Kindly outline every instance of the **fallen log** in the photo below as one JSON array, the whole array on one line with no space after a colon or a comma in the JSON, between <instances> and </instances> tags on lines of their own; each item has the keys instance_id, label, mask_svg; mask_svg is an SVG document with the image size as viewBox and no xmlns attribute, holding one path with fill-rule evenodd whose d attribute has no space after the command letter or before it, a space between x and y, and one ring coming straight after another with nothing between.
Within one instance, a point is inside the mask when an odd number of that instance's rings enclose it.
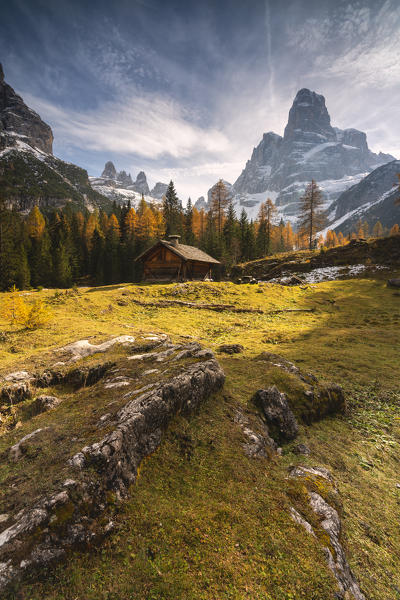
<instances>
[{"instance_id":1,"label":"fallen log","mask_svg":"<svg viewBox=\"0 0 400 600\"><path fill-rule=\"evenodd\" d=\"M311 313L316 311L315 307L311 308L288 309L277 309L270 311L264 314L268 314L285 313L285 312L292 313L305 313L303 312Z\"/></svg>"},{"instance_id":2,"label":"fallen log","mask_svg":"<svg viewBox=\"0 0 400 600\"><path fill-rule=\"evenodd\" d=\"M157 302L146 302L132 298L132 302L141 306L148 307L154 307L163 308L176 305L190 308L217 311L215 312L229 311L239 313L255 313L262 314L265 312L261 309L255 308L243 308L228 304L201 304L195 303L176 300L164 300Z\"/></svg>"},{"instance_id":3,"label":"fallen log","mask_svg":"<svg viewBox=\"0 0 400 600\"><path fill-rule=\"evenodd\" d=\"M288 313L307 312L315 312L315 307L311 308L287 309L275 309L271 311L265 311L259 308L244 308L229 304L201 304L176 300L163 300L156 302L146 302L136 299L132 299L132 302L143 307L147 307L166 308L174 305L203 310L210 310L218 312L227 311L239 313L274 314L288 312Z\"/></svg>"}]
</instances>

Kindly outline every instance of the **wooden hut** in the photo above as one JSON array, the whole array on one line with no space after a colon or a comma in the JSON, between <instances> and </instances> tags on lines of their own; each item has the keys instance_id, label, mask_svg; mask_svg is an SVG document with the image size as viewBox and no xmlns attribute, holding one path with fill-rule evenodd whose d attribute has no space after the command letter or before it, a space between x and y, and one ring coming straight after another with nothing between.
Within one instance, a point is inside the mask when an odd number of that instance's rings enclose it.
<instances>
[{"instance_id":1,"label":"wooden hut","mask_svg":"<svg viewBox=\"0 0 400 600\"><path fill-rule=\"evenodd\" d=\"M135 259L143 263L143 279L148 281L163 280L203 280L210 277L212 267L221 263L196 247L185 245L179 243L180 236L176 235L170 235L168 240L160 240L150 248Z\"/></svg>"}]
</instances>

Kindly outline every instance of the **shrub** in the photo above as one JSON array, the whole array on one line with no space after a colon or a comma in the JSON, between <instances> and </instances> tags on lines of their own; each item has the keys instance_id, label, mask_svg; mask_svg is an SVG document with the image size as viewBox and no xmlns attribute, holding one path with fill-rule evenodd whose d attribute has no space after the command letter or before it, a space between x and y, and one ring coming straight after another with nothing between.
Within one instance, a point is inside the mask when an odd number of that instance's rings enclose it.
<instances>
[{"instance_id":1,"label":"shrub","mask_svg":"<svg viewBox=\"0 0 400 600\"><path fill-rule=\"evenodd\" d=\"M35 329L47 323L50 318L50 313L48 308L42 299L38 299L33 302L33 304L28 304L20 295L17 288L13 286L8 297L1 306L1 315L5 320L9 321L11 325L20 325L31 330Z\"/></svg>"}]
</instances>

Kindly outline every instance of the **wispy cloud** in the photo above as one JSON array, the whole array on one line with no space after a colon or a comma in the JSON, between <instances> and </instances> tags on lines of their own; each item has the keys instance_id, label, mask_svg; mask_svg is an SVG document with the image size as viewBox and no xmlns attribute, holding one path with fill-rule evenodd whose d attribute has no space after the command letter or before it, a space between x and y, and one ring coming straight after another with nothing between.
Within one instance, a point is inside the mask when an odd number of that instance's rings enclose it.
<instances>
[{"instance_id":1,"label":"wispy cloud","mask_svg":"<svg viewBox=\"0 0 400 600\"><path fill-rule=\"evenodd\" d=\"M172 100L154 95L138 95L132 90L132 96L128 102L105 103L96 109L85 112L60 108L41 99L25 95L29 104L51 124L57 137L66 145L76 146L88 150L135 154L142 157L155 159L168 156L177 159L184 159L196 153L205 153L216 156L226 152L229 146L226 136L215 128L202 128L190 121L184 109Z\"/></svg>"}]
</instances>

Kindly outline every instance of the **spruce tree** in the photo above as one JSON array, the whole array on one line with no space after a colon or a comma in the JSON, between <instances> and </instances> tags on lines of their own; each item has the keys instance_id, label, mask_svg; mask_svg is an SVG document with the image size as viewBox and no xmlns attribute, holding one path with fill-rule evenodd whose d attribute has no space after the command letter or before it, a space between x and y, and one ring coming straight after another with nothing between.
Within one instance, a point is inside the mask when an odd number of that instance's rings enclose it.
<instances>
[{"instance_id":1,"label":"spruce tree","mask_svg":"<svg viewBox=\"0 0 400 600\"><path fill-rule=\"evenodd\" d=\"M165 195L163 199L163 213L165 224L166 236L180 234L182 229L181 216L181 205L175 190L173 181L171 180L169 184Z\"/></svg>"},{"instance_id":2,"label":"spruce tree","mask_svg":"<svg viewBox=\"0 0 400 600\"><path fill-rule=\"evenodd\" d=\"M109 219L109 224L105 244L105 282L109 284L114 283L118 283L120 279L120 230L118 220L113 213Z\"/></svg>"},{"instance_id":3,"label":"spruce tree","mask_svg":"<svg viewBox=\"0 0 400 600\"><path fill-rule=\"evenodd\" d=\"M65 288L71 287L72 283L72 271L70 263L69 254L65 244L62 240L59 240L57 247L53 255L53 271L54 283L56 287Z\"/></svg>"},{"instance_id":4,"label":"spruce tree","mask_svg":"<svg viewBox=\"0 0 400 600\"><path fill-rule=\"evenodd\" d=\"M24 289L30 286L30 273L27 255L24 244L21 242L17 248L16 257L16 263L15 284L18 289Z\"/></svg>"},{"instance_id":5,"label":"spruce tree","mask_svg":"<svg viewBox=\"0 0 400 600\"><path fill-rule=\"evenodd\" d=\"M90 274L92 281L95 285L100 285L104 284L105 280L104 272L105 254L105 242L104 237L101 231L97 227L93 233L91 244L90 261Z\"/></svg>"},{"instance_id":6,"label":"spruce tree","mask_svg":"<svg viewBox=\"0 0 400 600\"><path fill-rule=\"evenodd\" d=\"M0 289L5 290L9 288L13 285L12 281L14 277L13 270L13 257L14 253L13 224L12 213L6 207L5 201L0 198Z\"/></svg>"},{"instance_id":7,"label":"spruce tree","mask_svg":"<svg viewBox=\"0 0 400 600\"><path fill-rule=\"evenodd\" d=\"M239 257L240 249L238 226L238 224L232 200L231 200L228 207L226 218L223 229L225 252L225 261L228 266L231 266L237 262Z\"/></svg>"},{"instance_id":8,"label":"spruce tree","mask_svg":"<svg viewBox=\"0 0 400 600\"><path fill-rule=\"evenodd\" d=\"M193 245L195 238L193 231L193 210L191 198L189 197L185 211L184 220L184 238L185 242L189 245Z\"/></svg>"}]
</instances>

